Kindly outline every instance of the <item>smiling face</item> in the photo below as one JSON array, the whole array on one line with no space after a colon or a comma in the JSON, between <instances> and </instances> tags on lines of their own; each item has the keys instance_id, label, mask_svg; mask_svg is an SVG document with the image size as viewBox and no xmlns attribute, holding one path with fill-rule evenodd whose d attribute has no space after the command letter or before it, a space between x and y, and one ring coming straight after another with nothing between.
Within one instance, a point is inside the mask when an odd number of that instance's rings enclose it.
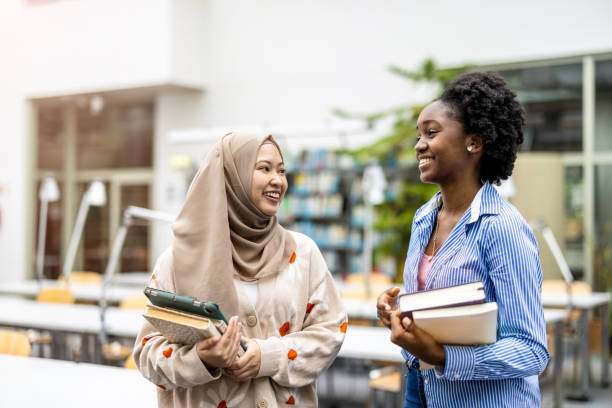
<instances>
[{"instance_id":1,"label":"smiling face","mask_svg":"<svg viewBox=\"0 0 612 408\"><path fill-rule=\"evenodd\" d=\"M277 213L288 186L285 172L285 168L282 157L276 145L270 142L264 142L259 149L252 178L251 189L251 197L256 207L263 213L269 216L273 216Z\"/></svg>"},{"instance_id":2,"label":"smiling face","mask_svg":"<svg viewBox=\"0 0 612 408\"><path fill-rule=\"evenodd\" d=\"M481 144L480 138L475 135L469 135L464 132L462 123L453 118L452 112L449 107L440 101L435 101L426 107L419 116L417 123L417 141L415 149L421 181L441 185L451 183L459 178L470 176L478 177L478 161L480 156Z\"/></svg>"}]
</instances>

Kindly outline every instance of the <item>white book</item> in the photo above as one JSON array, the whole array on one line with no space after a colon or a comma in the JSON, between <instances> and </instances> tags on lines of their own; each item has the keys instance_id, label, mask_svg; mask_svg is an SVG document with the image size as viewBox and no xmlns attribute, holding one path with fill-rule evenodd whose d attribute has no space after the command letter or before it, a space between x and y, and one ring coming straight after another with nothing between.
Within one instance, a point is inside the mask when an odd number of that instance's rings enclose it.
<instances>
[{"instance_id":1,"label":"white book","mask_svg":"<svg viewBox=\"0 0 612 408\"><path fill-rule=\"evenodd\" d=\"M416 311L412 313L412 317L416 325L429 333L435 338L438 343L448 345L471 345L490 344L496 342L497 322L497 306L496 302L485 303L472 305Z\"/></svg>"}]
</instances>

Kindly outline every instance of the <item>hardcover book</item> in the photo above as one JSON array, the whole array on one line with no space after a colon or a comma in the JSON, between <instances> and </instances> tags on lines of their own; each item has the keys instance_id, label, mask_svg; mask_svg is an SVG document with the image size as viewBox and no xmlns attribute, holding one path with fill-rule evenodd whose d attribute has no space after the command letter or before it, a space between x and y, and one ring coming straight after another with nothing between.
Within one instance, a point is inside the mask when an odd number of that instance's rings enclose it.
<instances>
[{"instance_id":1,"label":"hardcover book","mask_svg":"<svg viewBox=\"0 0 612 408\"><path fill-rule=\"evenodd\" d=\"M486 303L464 306L417 311L413 312L413 319L416 325L430 334L435 338L438 343L446 345L473 345L490 344L496 342L497 320L497 305L494 301Z\"/></svg>"},{"instance_id":2,"label":"hardcover book","mask_svg":"<svg viewBox=\"0 0 612 408\"><path fill-rule=\"evenodd\" d=\"M486 302L483 282L473 282L465 284L405 294L399 295L399 308L403 316L411 316L414 311L433 309L444 307L454 307L482 303Z\"/></svg>"},{"instance_id":3,"label":"hardcover book","mask_svg":"<svg viewBox=\"0 0 612 408\"><path fill-rule=\"evenodd\" d=\"M474 282L465 284L407 294L399 295L399 308L402 315L412 318L416 325L433 336L438 343L448 345L473 345L488 344L496 342L497 322L497 304L493 302L486 302L483 282Z\"/></svg>"},{"instance_id":4,"label":"hardcover book","mask_svg":"<svg viewBox=\"0 0 612 408\"><path fill-rule=\"evenodd\" d=\"M162 308L152 305L148 305L143 317L148 321L171 343L186 344L193 344L210 337L217 337L221 335L220 331L224 331L225 323L221 321L183 312L169 308Z\"/></svg>"}]
</instances>

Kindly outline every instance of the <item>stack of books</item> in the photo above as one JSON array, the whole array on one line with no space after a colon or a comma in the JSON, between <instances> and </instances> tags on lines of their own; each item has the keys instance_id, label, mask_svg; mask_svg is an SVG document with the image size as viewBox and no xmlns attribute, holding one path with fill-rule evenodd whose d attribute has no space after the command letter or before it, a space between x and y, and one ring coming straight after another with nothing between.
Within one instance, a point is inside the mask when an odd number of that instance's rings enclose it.
<instances>
[{"instance_id":1,"label":"stack of books","mask_svg":"<svg viewBox=\"0 0 612 408\"><path fill-rule=\"evenodd\" d=\"M473 282L465 284L400 295L399 300L399 308L403 317L408 316L414 321L416 325L430 334L441 344L452 345L471 345L490 344L496 342L497 322L497 304L493 302L486 302L483 282Z\"/></svg>"}]
</instances>

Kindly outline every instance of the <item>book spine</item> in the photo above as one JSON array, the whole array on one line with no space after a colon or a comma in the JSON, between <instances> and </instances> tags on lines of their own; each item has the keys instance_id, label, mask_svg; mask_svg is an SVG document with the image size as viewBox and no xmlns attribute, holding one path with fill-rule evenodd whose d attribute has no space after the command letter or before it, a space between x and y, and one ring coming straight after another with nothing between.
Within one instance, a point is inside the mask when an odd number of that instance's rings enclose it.
<instances>
[{"instance_id":1,"label":"book spine","mask_svg":"<svg viewBox=\"0 0 612 408\"><path fill-rule=\"evenodd\" d=\"M472 301L445 304L443 307L439 307L421 308L401 312L401 317L409 317L411 320L413 317L412 312L429 310L438 309L442 309L456 307L472 305L486 303L486 299L482 299L478 300Z\"/></svg>"}]
</instances>

